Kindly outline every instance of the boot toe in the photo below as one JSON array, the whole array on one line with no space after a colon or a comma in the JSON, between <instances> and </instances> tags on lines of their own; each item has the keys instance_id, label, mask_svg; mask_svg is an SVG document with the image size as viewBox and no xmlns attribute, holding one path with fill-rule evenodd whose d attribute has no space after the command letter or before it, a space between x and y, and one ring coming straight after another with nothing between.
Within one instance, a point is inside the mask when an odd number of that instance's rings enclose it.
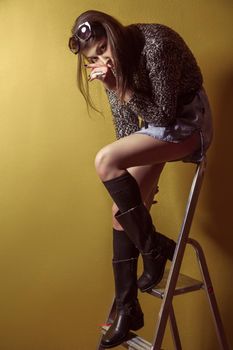
<instances>
[{"instance_id":1,"label":"boot toe","mask_svg":"<svg viewBox=\"0 0 233 350\"><path fill-rule=\"evenodd\" d=\"M128 333L128 332L123 334L115 332L114 334L108 334L108 332L106 332L106 333L102 338L101 342L101 346L104 348L110 348L115 347L119 345L127 339Z\"/></svg>"},{"instance_id":2,"label":"boot toe","mask_svg":"<svg viewBox=\"0 0 233 350\"><path fill-rule=\"evenodd\" d=\"M138 280L137 282L138 288L142 291L140 292L145 292L152 289L155 286L162 280L164 273L166 263L167 259L161 255L158 257L153 261L153 259L148 259L148 257L144 257L144 265L146 265L146 267L142 275Z\"/></svg>"},{"instance_id":3,"label":"boot toe","mask_svg":"<svg viewBox=\"0 0 233 350\"><path fill-rule=\"evenodd\" d=\"M105 348L111 348L116 346L120 344L126 340L129 332L129 327L128 323L126 319L127 317L122 318L124 319L118 318L116 318L114 322L103 336L101 342L101 346Z\"/></svg>"}]
</instances>

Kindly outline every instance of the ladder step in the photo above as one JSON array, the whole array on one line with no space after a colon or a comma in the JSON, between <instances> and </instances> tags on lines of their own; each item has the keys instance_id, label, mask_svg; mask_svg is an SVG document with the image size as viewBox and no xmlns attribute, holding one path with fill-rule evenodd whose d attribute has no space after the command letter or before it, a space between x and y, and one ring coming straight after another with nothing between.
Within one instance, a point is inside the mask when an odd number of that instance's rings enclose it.
<instances>
[{"instance_id":1,"label":"ladder step","mask_svg":"<svg viewBox=\"0 0 233 350\"><path fill-rule=\"evenodd\" d=\"M128 338L127 341L124 342L120 345L122 346L129 350L151 350L152 344L140 337L136 334L132 332L129 332ZM111 326L109 325L103 325L102 328L102 333L105 334L105 333L108 329Z\"/></svg>"},{"instance_id":2,"label":"ladder step","mask_svg":"<svg viewBox=\"0 0 233 350\"><path fill-rule=\"evenodd\" d=\"M174 295L178 295L182 294L199 290L203 288L204 288L204 283L191 277L187 276L183 274L179 274L178 280L176 286ZM159 298L163 299L168 276L169 272L169 269L166 269L163 278L159 284L154 288L152 290L148 291L148 293Z\"/></svg>"}]
</instances>

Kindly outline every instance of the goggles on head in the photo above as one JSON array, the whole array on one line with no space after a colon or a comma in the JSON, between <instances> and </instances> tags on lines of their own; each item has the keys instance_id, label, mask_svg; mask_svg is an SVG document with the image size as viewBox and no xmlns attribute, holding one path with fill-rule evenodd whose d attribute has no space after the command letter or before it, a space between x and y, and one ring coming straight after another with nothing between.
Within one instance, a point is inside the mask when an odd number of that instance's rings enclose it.
<instances>
[{"instance_id":1,"label":"goggles on head","mask_svg":"<svg viewBox=\"0 0 233 350\"><path fill-rule=\"evenodd\" d=\"M78 26L77 32L69 39L69 47L71 51L75 54L77 54L80 50L80 40L83 41L87 41L93 36L93 32L91 26L89 22L84 22Z\"/></svg>"}]
</instances>

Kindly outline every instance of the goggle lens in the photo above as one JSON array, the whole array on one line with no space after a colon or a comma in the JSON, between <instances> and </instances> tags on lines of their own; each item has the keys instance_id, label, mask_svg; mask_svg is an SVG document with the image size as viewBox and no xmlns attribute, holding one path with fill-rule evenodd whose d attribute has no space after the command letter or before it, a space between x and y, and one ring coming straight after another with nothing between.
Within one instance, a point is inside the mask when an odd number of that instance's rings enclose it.
<instances>
[{"instance_id":1,"label":"goggle lens","mask_svg":"<svg viewBox=\"0 0 233 350\"><path fill-rule=\"evenodd\" d=\"M71 51L75 54L77 54L78 53L80 48L79 39L73 36L73 38L72 36L69 40L69 47Z\"/></svg>"},{"instance_id":2,"label":"goggle lens","mask_svg":"<svg viewBox=\"0 0 233 350\"><path fill-rule=\"evenodd\" d=\"M92 30L90 24L87 22L85 22L78 27L77 33L74 34L69 40L69 47L71 51L75 54L77 54L78 53L80 49L80 45L79 40L86 41L88 41L92 35Z\"/></svg>"},{"instance_id":3,"label":"goggle lens","mask_svg":"<svg viewBox=\"0 0 233 350\"><path fill-rule=\"evenodd\" d=\"M78 38L81 40L87 41L91 36L92 34L91 27L89 23L88 22L84 22L86 23L81 24L78 29L77 34Z\"/></svg>"}]
</instances>

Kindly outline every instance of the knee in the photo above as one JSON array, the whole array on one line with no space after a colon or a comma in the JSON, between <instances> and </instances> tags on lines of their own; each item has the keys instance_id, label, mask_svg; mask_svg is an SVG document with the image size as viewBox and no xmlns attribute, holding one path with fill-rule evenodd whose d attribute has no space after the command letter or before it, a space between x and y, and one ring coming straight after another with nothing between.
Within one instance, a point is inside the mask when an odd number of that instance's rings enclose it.
<instances>
[{"instance_id":1,"label":"knee","mask_svg":"<svg viewBox=\"0 0 233 350\"><path fill-rule=\"evenodd\" d=\"M112 156L111 151L109 146L105 146L107 147L102 148L97 154L95 158L95 165L96 171L99 176L102 180L105 180L107 178L113 162L112 161L113 157Z\"/></svg>"}]
</instances>

